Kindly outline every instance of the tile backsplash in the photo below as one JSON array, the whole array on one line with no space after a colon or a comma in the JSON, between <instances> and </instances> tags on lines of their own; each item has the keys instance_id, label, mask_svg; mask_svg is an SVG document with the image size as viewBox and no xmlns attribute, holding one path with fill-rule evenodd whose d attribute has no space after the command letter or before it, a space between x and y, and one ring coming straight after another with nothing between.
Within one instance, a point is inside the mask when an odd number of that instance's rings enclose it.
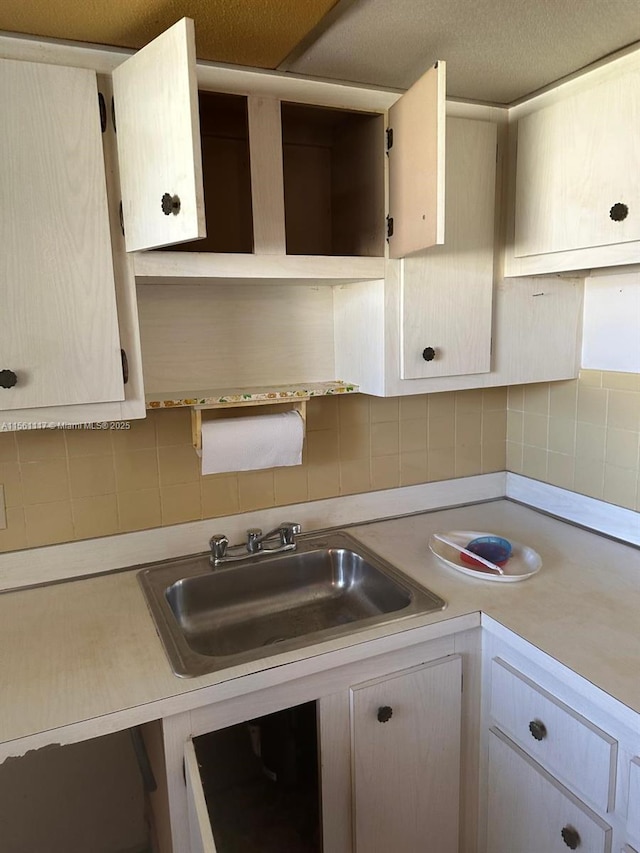
<instances>
[{"instance_id":1,"label":"tile backsplash","mask_svg":"<svg viewBox=\"0 0 640 853\"><path fill-rule=\"evenodd\" d=\"M313 398L308 404L307 431L302 466L232 474L200 476L198 459L191 445L191 426L189 409L152 410L144 421L132 421L128 430L36 430L0 433L0 484L4 485L8 528L0 531L0 552L167 525L312 500L504 470L507 423L507 389L499 388L382 399L358 394Z\"/></svg>"},{"instance_id":2,"label":"tile backsplash","mask_svg":"<svg viewBox=\"0 0 640 853\"><path fill-rule=\"evenodd\" d=\"M640 374L582 370L578 380L385 399L356 394L313 398L308 404L307 432L302 466L201 477L198 458L192 447L189 409L154 410L125 430L35 430L0 433L0 483L4 487L7 527L0 531L0 552L162 526L313 500L504 470L511 471L628 508L640 511Z\"/></svg>"},{"instance_id":3,"label":"tile backsplash","mask_svg":"<svg viewBox=\"0 0 640 853\"><path fill-rule=\"evenodd\" d=\"M582 370L578 380L511 387L508 396L507 469L517 473L634 510L640 510L640 374Z\"/></svg>"}]
</instances>

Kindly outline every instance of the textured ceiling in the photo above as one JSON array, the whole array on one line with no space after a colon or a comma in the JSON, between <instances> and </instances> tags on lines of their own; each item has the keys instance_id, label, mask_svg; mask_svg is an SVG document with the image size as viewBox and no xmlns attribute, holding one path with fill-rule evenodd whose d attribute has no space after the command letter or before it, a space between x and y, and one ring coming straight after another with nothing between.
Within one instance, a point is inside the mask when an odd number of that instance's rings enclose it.
<instances>
[{"instance_id":1,"label":"textured ceiling","mask_svg":"<svg viewBox=\"0 0 640 853\"><path fill-rule=\"evenodd\" d=\"M287 68L298 73L406 89L437 59L447 60L447 92L449 96L504 104L512 102L623 47L640 40L640 0L461 0L341 0L345 10L301 55L286 64Z\"/></svg>"},{"instance_id":2,"label":"textured ceiling","mask_svg":"<svg viewBox=\"0 0 640 853\"><path fill-rule=\"evenodd\" d=\"M57 38L139 48L184 15L195 18L198 58L268 68L280 67L303 74L396 88L407 88L437 59L447 60L448 96L508 104L640 39L640 0L338 0L212 0L0 0L0 29Z\"/></svg>"},{"instance_id":3,"label":"textured ceiling","mask_svg":"<svg viewBox=\"0 0 640 853\"><path fill-rule=\"evenodd\" d=\"M0 0L0 29L43 36L135 48L142 46L185 15L196 21L196 45L198 58L274 69L334 4L337 0L105 0Z\"/></svg>"}]
</instances>

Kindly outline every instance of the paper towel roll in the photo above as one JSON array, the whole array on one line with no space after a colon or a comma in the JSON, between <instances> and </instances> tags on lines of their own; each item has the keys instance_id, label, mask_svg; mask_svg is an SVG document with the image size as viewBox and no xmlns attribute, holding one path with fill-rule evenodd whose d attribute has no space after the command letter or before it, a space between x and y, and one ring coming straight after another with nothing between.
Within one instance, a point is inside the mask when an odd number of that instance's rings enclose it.
<instances>
[{"instance_id":1,"label":"paper towel roll","mask_svg":"<svg viewBox=\"0 0 640 853\"><path fill-rule=\"evenodd\" d=\"M253 470L301 464L304 433L304 422L299 413L295 410L281 413L253 416L228 418L202 421L202 474Z\"/></svg>"}]
</instances>

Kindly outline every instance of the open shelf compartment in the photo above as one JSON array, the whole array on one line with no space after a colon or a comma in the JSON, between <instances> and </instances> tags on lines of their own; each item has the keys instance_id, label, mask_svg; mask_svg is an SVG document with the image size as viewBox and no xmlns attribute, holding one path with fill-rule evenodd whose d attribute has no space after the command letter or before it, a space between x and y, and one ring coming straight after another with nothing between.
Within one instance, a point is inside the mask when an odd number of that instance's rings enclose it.
<instances>
[{"instance_id":1,"label":"open shelf compartment","mask_svg":"<svg viewBox=\"0 0 640 853\"><path fill-rule=\"evenodd\" d=\"M380 114L364 113L289 103L281 103L286 239L287 255L383 256L385 248L384 181L384 117Z\"/></svg>"}]
</instances>

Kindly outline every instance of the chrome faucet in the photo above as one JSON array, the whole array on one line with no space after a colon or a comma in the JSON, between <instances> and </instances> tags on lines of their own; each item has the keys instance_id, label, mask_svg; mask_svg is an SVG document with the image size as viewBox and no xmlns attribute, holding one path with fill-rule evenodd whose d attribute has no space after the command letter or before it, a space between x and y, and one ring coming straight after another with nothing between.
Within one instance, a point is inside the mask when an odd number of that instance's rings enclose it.
<instances>
[{"instance_id":1,"label":"chrome faucet","mask_svg":"<svg viewBox=\"0 0 640 853\"><path fill-rule=\"evenodd\" d=\"M246 544L229 547L229 541L227 536L223 534L215 534L209 541L211 551L210 562L212 566L216 567L224 563L249 559L257 556L275 554L296 549L295 537L301 532L301 524L293 522L284 522L264 535L260 528L251 528L247 530ZM264 547L277 537L277 543L272 547Z\"/></svg>"}]
</instances>

